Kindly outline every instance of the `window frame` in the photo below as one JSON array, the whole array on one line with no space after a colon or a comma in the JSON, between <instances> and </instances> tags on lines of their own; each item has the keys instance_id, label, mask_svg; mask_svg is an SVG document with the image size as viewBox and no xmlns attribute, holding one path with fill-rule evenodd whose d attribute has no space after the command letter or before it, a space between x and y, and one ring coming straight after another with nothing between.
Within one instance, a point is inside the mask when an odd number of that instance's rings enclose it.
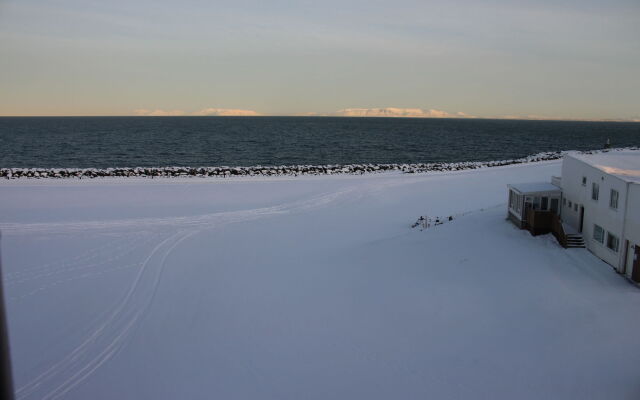
<instances>
[{"instance_id":1,"label":"window frame","mask_svg":"<svg viewBox=\"0 0 640 400\"><path fill-rule=\"evenodd\" d=\"M592 190L591 199L595 201L599 201L599 184L595 182L592 182Z\"/></svg>"},{"instance_id":2,"label":"window frame","mask_svg":"<svg viewBox=\"0 0 640 400\"><path fill-rule=\"evenodd\" d=\"M619 193L617 190L613 189L611 189L610 192L610 198L609 207L612 209L617 210L619 205ZM614 202L614 192L615 194L615 205Z\"/></svg>"},{"instance_id":3,"label":"window frame","mask_svg":"<svg viewBox=\"0 0 640 400\"><path fill-rule=\"evenodd\" d=\"M594 227L592 236L595 241L601 244L604 244L605 240L605 229L600 226L594 223ZM600 239L598 239L598 235L595 233L599 232Z\"/></svg>"},{"instance_id":4,"label":"window frame","mask_svg":"<svg viewBox=\"0 0 640 400\"><path fill-rule=\"evenodd\" d=\"M608 231L607 232L607 239L605 245L608 249L617 253L619 252L619 242L620 244L619 238L615 235ZM610 242L615 244L615 248L614 248L610 246ZM615 242L611 241L611 239L615 240Z\"/></svg>"}]
</instances>

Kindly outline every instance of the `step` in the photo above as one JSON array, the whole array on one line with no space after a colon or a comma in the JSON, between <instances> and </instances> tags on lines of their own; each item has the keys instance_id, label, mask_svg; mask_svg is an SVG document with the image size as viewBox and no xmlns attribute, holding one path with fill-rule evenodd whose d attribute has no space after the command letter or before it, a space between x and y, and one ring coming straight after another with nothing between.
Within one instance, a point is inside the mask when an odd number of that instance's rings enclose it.
<instances>
[{"instance_id":1,"label":"step","mask_svg":"<svg viewBox=\"0 0 640 400\"><path fill-rule=\"evenodd\" d=\"M583 236L580 234L571 233L573 234L567 234L566 237L566 247L569 248L585 248L585 244Z\"/></svg>"}]
</instances>

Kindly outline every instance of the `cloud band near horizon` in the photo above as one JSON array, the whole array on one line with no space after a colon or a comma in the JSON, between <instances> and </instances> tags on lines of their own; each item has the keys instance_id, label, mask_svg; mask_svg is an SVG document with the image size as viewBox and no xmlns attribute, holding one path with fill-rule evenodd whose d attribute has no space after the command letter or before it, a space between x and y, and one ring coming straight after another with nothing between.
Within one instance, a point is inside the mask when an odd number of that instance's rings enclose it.
<instances>
[{"instance_id":1,"label":"cloud band near horizon","mask_svg":"<svg viewBox=\"0 0 640 400\"><path fill-rule=\"evenodd\" d=\"M346 117L376 117L399 118L458 118L481 119L500 119L523 120L564 120L587 121L606 121L629 122L640 122L640 118L620 119L588 119L553 117L537 115L502 115L483 117L471 115L460 111L453 113L436 109L407 108L391 107L384 107L380 108L346 108L330 113L323 113L311 112L300 114L289 115L292 116L323 116ZM134 115L141 116L290 116L288 115L271 114L261 113L253 110L218 108L205 108L198 111L194 111L190 112L181 110L143 109L138 109L134 110Z\"/></svg>"}]
</instances>

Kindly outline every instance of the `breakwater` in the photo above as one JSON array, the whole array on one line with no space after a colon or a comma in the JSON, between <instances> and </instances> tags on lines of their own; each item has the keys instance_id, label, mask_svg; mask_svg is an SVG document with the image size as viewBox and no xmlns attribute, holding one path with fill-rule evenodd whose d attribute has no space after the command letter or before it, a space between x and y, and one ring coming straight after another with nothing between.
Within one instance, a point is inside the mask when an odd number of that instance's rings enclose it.
<instances>
[{"instance_id":1,"label":"breakwater","mask_svg":"<svg viewBox=\"0 0 640 400\"><path fill-rule=\"evenodd\" d=\"M0 178L9 179L29 178L34 179L86 179L110 177L142 177L146 178L197 177L218 177L222 178L242 176L288 176L311 175L356 174L389 172L394 171L405 173L417 173L476 169L561 159L568 151L546 152L515 159L442 163L400 163L378 164L342 164L318 165L263 166L233 167L224 166L202 167L141 167L99 168L0 168ZM588 154L600 152L640 149L637 147L584 151L577 153Z\"/></svg>"}]
</instances>

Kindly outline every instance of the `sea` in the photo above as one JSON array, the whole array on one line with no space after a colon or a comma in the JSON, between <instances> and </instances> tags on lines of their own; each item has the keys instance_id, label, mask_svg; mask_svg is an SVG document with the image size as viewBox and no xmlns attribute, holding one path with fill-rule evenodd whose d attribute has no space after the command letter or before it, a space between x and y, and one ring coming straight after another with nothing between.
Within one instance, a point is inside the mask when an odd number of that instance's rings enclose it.
<instances>
[{"instance_id":1,"label":"sea","mask_svg":"<svg viewBox=\"0 0 640 400\"><path fill-rule=\"evenodd\" d=\"M305 117L0 117L0 168L81 168L199 166L249 166L418 163L505 160L548 151L602 149L609 140L612 147L640 146L640 123L563 121L468 119Z\"/></svg>"}]
</instances>

